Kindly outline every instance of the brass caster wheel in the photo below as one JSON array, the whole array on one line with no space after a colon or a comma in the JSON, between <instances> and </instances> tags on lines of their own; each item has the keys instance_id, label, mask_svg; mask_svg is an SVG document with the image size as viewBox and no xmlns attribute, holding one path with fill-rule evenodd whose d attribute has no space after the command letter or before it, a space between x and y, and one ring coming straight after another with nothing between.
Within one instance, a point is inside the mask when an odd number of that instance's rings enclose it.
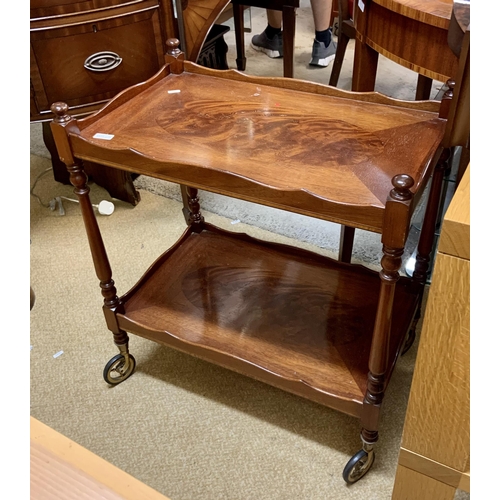
<instances>
[{"instance_id":1,"label":"brass caster wheel","mask_svg":"<svg viewBox=\"0 0 500 500\"><path fill-rule=\"evenodd\" d=\"M104 368L103 375L104 379L108 384L113 385L118 384L125 380L134 372L136 365L135 359L132 355L128 355L128 363L126 360L125 356L121 354L118 354L110 359Z\"/></svg>"},{"instance_id":2,"label":"brass caster wheel","mask_svg":"<svg viewBox=\"0 0 500 500\"><path fill-rule=\"evenodd\" d=\"M346 483L351 484L356 482L364 476L369 470L373 464L375 457L373 450L369 452L361 450L353 456L348 462L345 467L343 473L343 478Z\"/></svg>"},{"instance_id":3,"label":"brass caster wheel","mask_svg":"<svg viewBox=\"0 0 500 500\"><path fill-rule=\"evenodd\" d=\"M401 353L401 355L404 355L412 346L415 340L416 336L415 330L412 328L409 332Z\"/></svg>"}]
</instances>

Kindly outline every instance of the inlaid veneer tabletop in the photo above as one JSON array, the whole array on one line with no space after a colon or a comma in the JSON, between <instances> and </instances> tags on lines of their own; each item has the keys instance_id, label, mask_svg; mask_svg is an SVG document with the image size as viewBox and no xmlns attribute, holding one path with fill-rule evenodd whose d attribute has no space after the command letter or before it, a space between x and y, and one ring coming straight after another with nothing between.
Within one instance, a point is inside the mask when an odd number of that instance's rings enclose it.
<instances>
[{"instance_id":1,"label":"inlaid veneer tabletop","mask_svg":"<svg viewBox=\"0 0 500 500\"><path fill-rule=\"evenodd\" d=\"M453 6L453 0L372 0L376 3L392 11L427 24L447 29L449 25Z\"/></svg>"},{"instance_id":2,"label":"inlaid veneer tabletop","mask_svg":"<svg viewBox=\"0 0 500 500\"><path fill-rule=\"evenodd\" d=\"M204 74L186 63L187 70L180 74L170 74L106 114L98 115L80 133L86 144L78 138L72 141L76 156L87 159L97 156L100 162L152 176L203 188L212 180L215 171L285 192L300 192L325 200L357 206L383 209L395 175L404 173L413 177L415 184L412 190L418 190L424 180L430 158L426 156L439 144L445 124L436 113L385 105L315 93L320 87L308 87L309 93L260 84L258 79L241 81ZM221 182L215 192L234 195L238 192L224 193ZM94 152L89 143L99 147Z\"/></svg>"},{"instance_id":3,"label":"inlaid veneer tabletop","mask_svg":"<svg viewBox=\"0 0 500 500\"><path fill-rule=\"evenodd\" d=\"M94 500L98 499L107 500L169 500L169 499L133 477L46 425L30 416L30 500Z\"/></svg>"}]
</instances>

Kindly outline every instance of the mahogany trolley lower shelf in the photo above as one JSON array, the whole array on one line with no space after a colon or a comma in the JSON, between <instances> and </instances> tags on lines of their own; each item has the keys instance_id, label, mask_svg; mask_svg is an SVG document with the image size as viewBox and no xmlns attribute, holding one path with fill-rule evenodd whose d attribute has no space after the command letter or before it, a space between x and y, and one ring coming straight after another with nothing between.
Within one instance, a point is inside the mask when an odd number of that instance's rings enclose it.
<instances>
[{"instance_id":1,"label":"mahogany trolley lower shelf","mask_svg":"<svg viewBox=\"0 0 500 500\"><path fill-rule=\"evenodd\" d=\"M69 116L67 104L55 103L51 108L55 116L51 126L60 158L66 165L80 203L94 265L104 300L103 313L119 352L104 367L104 379L111 384L123 383L135 370L135 359L129 351L129 333L147 338L252 377L360 419L362 448L348 462L342 475L349 484L364 476L373 463L383 397L399 354L411 345L425 283L448 152L441 145L446 124L437 102L402 102L374 93L358 94L304 81L282 78L249 77L235 71L214 71L186 61L172 39L163 70L149 80L124 91L93 116L78 120ZM187 228L176 244L157 259L130 291L119 297L89 194L87 179L82 167L84 160L177 183L181 186ZM380 273L350 263L348 237L338 261L290 246L261 241L244 234L226 231L206 223L199 209L198 188L380 234L383 253ZM430 178L432 182L412 279L398 276L413 212Z\"/></svg>"},{"instance_id":2,"label":"mahogany trolley lower shelf","mask_svg":"<svg viewBox=\"0 0 500 500\"><path fill-rule=\"evenodd\" d=\"M360 418L366 387L366 372L380 284L378 274L363 267L342 263L291 247L259 241L245 235L229 233L205 223L203 231L196 233L190 227L175 246L160 257L134 288L122 298L124 312L118 315L118 326L124 330L195 355ZM390 357L394 362L411 322L418 296L410 291L410 279L400 279L392 327Z\"/></svg>"}]
</instances>

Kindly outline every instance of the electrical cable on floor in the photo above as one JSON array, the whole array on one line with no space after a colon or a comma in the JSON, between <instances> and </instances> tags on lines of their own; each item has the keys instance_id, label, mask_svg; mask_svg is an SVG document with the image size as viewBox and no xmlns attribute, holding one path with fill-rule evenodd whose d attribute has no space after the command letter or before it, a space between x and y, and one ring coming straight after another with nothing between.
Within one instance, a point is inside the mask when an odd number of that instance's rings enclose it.
<instances>
[{"instance_id":1,"label":"electrical cable on floor","mask_svg":"<svg viewBox=\"0 0 500 500\"><path fill-rule=\"evenodd\" d=\"M40 173L36 178L30 190L30 195L36 198L42 206L46 208L50 208L50 204L44 204L39 196L34 193L34 190L39 179L48 172L52 170L52 167L50 167Z\"/></svg>"},{"instance_id":2,"label":"electrical cable on floor","mask_svg":"<svg viewBox=\"0 0 500 500\"><path fill-rule=\"evenodd\" d=\"M76 203L79 203L79 201L74 199L63 196L57 196L51 200L48 204L45 204L38 195L33 192L40 178L44 175L50 171L52 171L52 167L50 167L40 173L36 178L30 190L30 195L36 198L42 207L49 208L53 211L58 209L60 215L65 215L65 210L62 201L63 199L69 201ZM91 205L96 208L101 215L111 215L114 211L115 207L113 203L107 200L103 200L98 204Z\"/></svg>"}]
</instances>

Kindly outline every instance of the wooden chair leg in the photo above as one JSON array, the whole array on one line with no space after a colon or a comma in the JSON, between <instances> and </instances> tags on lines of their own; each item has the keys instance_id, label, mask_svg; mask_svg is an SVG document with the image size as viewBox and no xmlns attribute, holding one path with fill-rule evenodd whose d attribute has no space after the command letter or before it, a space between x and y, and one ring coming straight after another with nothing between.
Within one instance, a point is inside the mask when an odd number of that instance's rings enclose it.
<instances>
[{"instance_id":1,"label":"wooden chair leg","mask_svg":"<svg viewBox=\"0 0 500 500\"><path fill-rule=\"evenodd\" d=\"M339 78L346 50L349 40L350 40L348 36L343 33L342 32L338 38L338 43L333 66L330 78L329 85L336 87L338 83Z\"/></svg>"},{"instance_id":2,"label":"wooden chair leg","mask_svg":"<svg viewBox=\"0 0 500 500\"><path fill-rule=\"evenodd\" d=\"M233 13L235 33L235 39L237 54L236 62L238 70L245 71L246 67L245 47L244 32L244 7L245 6L233 3Z\"/></svg>"},{"instance_id":3,"label":"wooden chair leg","mask_svg":"<svg viewBox=\"0 0 500 500\"><path fill-rule=\"evenodd\" d=\"M296 18L296 8L284 5L283 8L283 65L284 69L283 73L284 77L294 78L294 50L295 40Z\"/></svg>"},{"instance_id":4,"label":"wooden chair leg","mask_svg":"<svg viewBox=\"0 0 500 500\"><path fill-rule=\"evenodd\" d=\"M341 228L339 250L339 256L338 260L341 262L350 263L351 261L355 231L355 228L347 226L342 225Z\"/></svg>"},{"instance_id":5,"label":"wooden chair leg","mask_svg":"<svg viewBox=\"0 0 500 500\"><path fill-rule=\"evenodd\" d=\"M375 85L377 72L379 53L374 49L356 38L355 47L353 69L352 87L351 90L357 92L369 92L375 90Z\"/></svg>"},{"instance_id":6,"label":"wooden chair leg","mask_svg":"<svg viewBox=\"0 0 500 500\"><path fill-rule=\"evenodd\" d=\"M417 82L416 95L415 100L429 100L432 88L432 84L433 80L430 78L420 74L419 73Z\"/></svg>"}]
</instances>

